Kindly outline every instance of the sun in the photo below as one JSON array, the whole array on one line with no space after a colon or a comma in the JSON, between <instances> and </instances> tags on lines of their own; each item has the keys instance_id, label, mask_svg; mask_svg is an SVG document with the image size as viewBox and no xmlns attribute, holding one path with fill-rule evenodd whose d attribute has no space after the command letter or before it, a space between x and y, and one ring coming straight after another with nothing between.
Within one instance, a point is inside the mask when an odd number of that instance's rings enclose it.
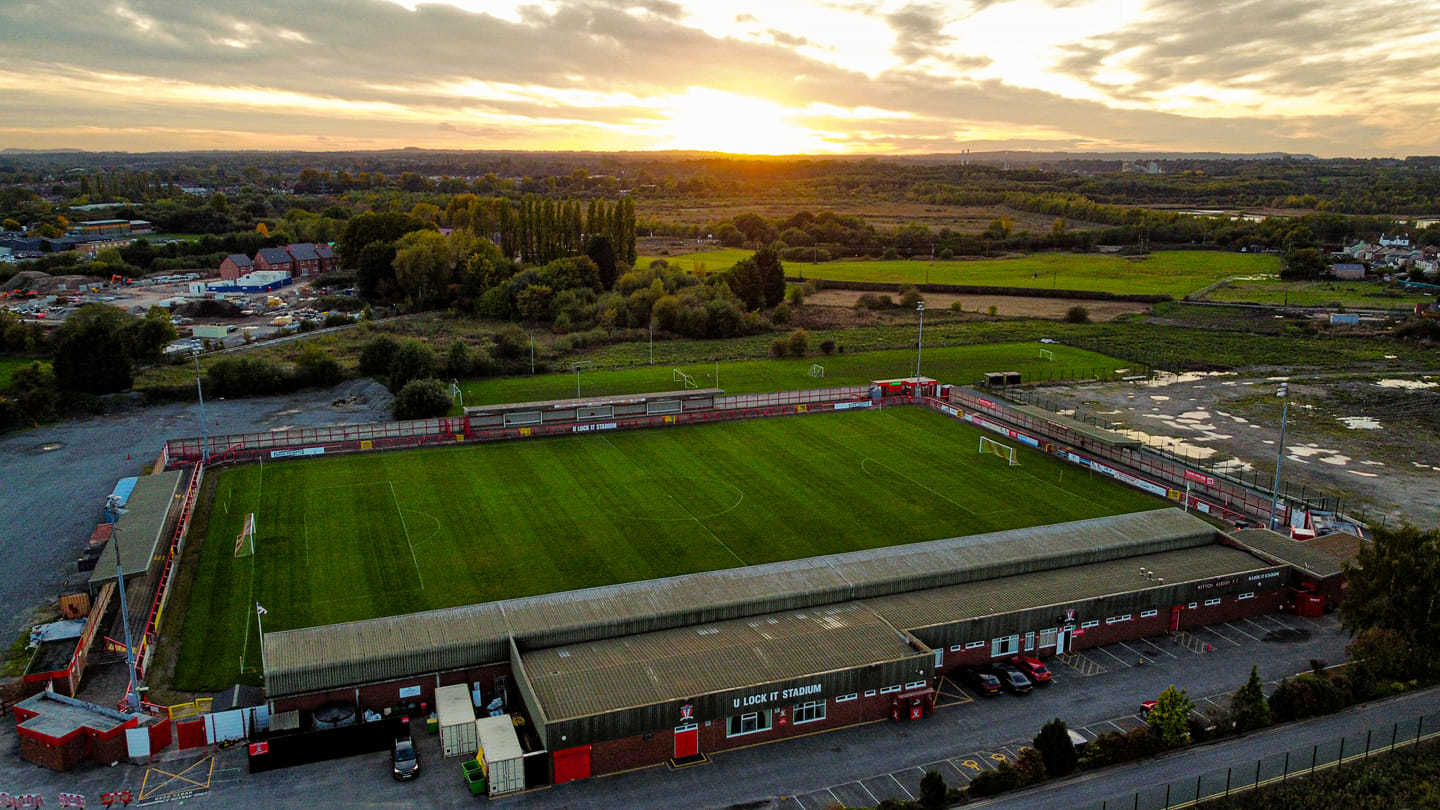
<instances>
[{"instance_id":1,"label":"sun","mask_svg":"<svg viewBox=\"0 0 1440 810\"><path fill-rule=\"evenodd\" d=\"M661 127L662 148L672 149L717 151L741 154L798 154L832 150L817 133L791 122L790 117L799 114L771 101L702 87L691 87L682 95L670 96L660 107L659 112L669 120Z\"/></svg>"}]
</instances>

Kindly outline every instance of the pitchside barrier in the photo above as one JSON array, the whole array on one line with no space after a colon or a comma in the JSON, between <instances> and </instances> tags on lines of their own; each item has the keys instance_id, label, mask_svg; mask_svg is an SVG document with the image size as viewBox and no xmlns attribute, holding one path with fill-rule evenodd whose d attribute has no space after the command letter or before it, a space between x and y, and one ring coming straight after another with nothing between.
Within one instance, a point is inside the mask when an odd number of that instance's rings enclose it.
<instances>
[{"instance_id":1,"label":"pitchside barrier","mask_svg":"<svg viewBox=\"0 0 1440 810\"><path fill-rule=\"evenodd\" d=\"M743 419L871 406L868 386L848 386L810 390L715 397L714 409L642 417L477 429L464 417L298 429L283 431L210 436L210 464L286 459L320 455L404 449L620 429L635 429L720 420ZM171 468L199 462L204 447L200 437L167 440L163 454Z\"/></svg>"}]
</instances>

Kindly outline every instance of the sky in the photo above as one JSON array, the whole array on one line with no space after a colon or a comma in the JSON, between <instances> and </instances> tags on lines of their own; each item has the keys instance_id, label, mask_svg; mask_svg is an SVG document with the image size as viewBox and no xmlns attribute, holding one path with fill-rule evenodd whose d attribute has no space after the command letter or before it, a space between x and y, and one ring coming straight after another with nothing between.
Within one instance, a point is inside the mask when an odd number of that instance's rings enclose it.
<instances>
[{"instance_id":1,"label":"sky","mask_svg":"<svg viewBox=\"0 0 1440 810\"><path fill-rule=\"evenodd\" d=\"M872 0L774 0L753 4L667 0L566 0L519 3L485 0L420 3L408 0L0 0L0 148L117 150L442 148L605 151L682 149L769 154L925 154L967 150L1287 152L1356 157L1440 154L1440 0L957 0L942 3Z\"/></svg>"}]
</instances>

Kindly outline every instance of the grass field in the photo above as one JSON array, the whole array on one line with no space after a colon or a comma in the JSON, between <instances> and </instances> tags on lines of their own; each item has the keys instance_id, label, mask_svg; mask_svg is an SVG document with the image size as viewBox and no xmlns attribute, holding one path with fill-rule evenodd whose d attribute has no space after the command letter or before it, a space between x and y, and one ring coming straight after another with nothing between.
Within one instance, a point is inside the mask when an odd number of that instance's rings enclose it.
<instances>
[{"instance_id":1,"label":"grass field","mask_svg":"<svg viewBox=\"0 0 1440 810\"><path fill-rule=\"evenodd\" d=\"M1021 447L1019 467L977 452L979 431L925 409L897 408L790 418L244 466L217 472L172 684L182 690L220 690L242 677L254 682L260 662L253 603L266 606L266 630L318 625L435 608L1158 508L1160 501ZM257 513L258 554L234 558L233 541L246 514Z\"/></svg>"},{"instance_id":2,"label":"grass field","mask_svg":"<svg viewBox=\"0 0 1440 810\"><path fill-rule=\"evenodd\" d=\"M1300 306L1339 306L1357 308L1409 310L1417 303L1430 303L1435 297L1389 287L1379 283L1359 281L1324 281L1290 282L1267 278L1230 281L1216 287L1205 294L1202 300L1220 302L1235 302Z\"/></svg>"},{"instance_id":3,"label":"grass field","mask_svg":"<svg viewBox=\"0 0 1440 810\"><path fill-rule=\"evenodd\" d=\"M15 372L35 362L35 358L15 357L0 357L0 390L4 390L10 386Z\"/></svg>"},{"instance_id":4,"label":"grass field","mask_svg":"<svg viewBox=\"0 0 1440 810\"><path fill-rule=\"evenodd\" d=\"M768 359L718 362L719 386L729 394L739 394L865 384L876 379L913 376L916 358L914 350L888 350L788 359ZM1035 342L927 348L922 357L922 373L948 383L973 384L987 371L1020 371L1025 379L1070 379L1109 376L1116 370L1134 365L1083 349ZM698 387L715 387L716 364L691 364L661 365L629 369L586 371L582 368L579 381L581 396L602 396L672 390L685 387L674 379L674 369L690 375ZM462 386L465 404L472 405L571 398L576 396L576 374L557 373L467 381ZM824 366L824 378L812 377L809 372L814 363ZM1040 359L1040 348L1053 352L1054 361Z\"/></svg>"},{"instance_id":5,"label":"grass field","mask_svg":"<svg viewBox=\"0 0 1440 810\"><path fill-rule=\"evenodd\" d=\"M1131 294L1164 294L1179 298L1228 277L1279 273L1279 259L1274 256L1215 251L1158 251L1141 260L1112 255L1045 253L1010 259L934 261L913 260L833 261L816 264L785 262L786 275L840 281L860 281L908 284L934 283L1045 289L1053 288ZM687 270L695 270L698 265L711 272L727 269L737 261L751 255L751 251L727 249L662 258ZM645 267L653 257L640 257L636 265Z\"/></svg>"}]
</instances>

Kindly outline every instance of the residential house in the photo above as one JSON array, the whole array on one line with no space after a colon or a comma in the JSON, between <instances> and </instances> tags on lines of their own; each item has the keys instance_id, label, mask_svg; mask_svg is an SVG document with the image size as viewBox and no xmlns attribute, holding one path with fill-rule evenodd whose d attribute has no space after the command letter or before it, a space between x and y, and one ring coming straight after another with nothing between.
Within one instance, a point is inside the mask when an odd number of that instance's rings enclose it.
<instances>
[{"instance_id":1,"label":"residential house","mask_svg":"<svg viewBox=\"0 0 1440 810\"><path fill-rule=\"evenodd\" d=\"M231 254L221 261L219 272L222 279L233 281L243 275L250 273L254 268L254 263L251 258L241 254Z\"/></svg>"},{"instance_id":2,"label":"residential house","mask_svg":"<svg viewBox=\"0 0 1440 810\"><path fill-rule=\"evenodd\" d=\"M295 260L285 247L277 247L275 248L263 248L258 251L253 262L253 269L257 271L283 271L296 276Z\"/></svg>"},{"instance_id":3,"label":"residential house","mask_svg":"<svg viewBox=\"0 0 1440 810\"><path fill-rule=\"evenodd\" d=\"M333 248L328 244L322 243L318 243L314 245L319 261L320 272L323 273L333 271L338 266Z\"/></svg>"},{"instance_id":4,"label":"residential house","mask_svg":"<svg viewBox=\"0 0 1440 810\"><path fill-rule=\"evenodd\" d=\"M312 243L288 244L285 249L292 259L293 263L291 273L293 277L304 277L316 275L320 272L319 267L319 257Z\"/></svg>"}]
</instances>

